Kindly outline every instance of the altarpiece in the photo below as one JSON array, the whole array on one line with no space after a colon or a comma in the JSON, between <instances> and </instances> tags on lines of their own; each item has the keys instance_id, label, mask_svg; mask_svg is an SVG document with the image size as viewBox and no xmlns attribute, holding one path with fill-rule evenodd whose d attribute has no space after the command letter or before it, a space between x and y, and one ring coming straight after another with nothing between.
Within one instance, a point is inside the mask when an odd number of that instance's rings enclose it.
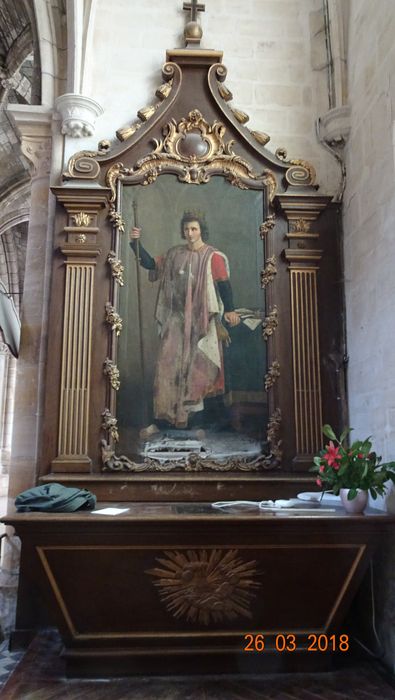
<instances>
[{"instance_id":1,"label":"altarpiece","mask_svg":"<svg viewBox=\"0 0 395 700\"><path fill-rule=\"evenodd\" d=\"M313 165L302 159L288 159L285 149L267 150L268 134L248 129L248 115L233 106L220 51L199 49L200 28L194 15L186 28L187 48L169 51L153 104L138 111L138 120L117 130L118 144L101 141L97 150L73 154L58 186L52 188L57 200L49 335L50 345L40 483L55 481L90 489L102 501L125 506L126 512L111 519L99 514L17 514L6 517L23 539L16 639L50 619L61 630L69 674L197 671L241 670L300 669L313 659L306 653L308 635L336 633L387 521L377 513L366 517L333 512L281 517L274 514L219 512L211 508L211 501L287 497L314 486L308 470L321 444L321 425L326 421L338 429L344 422L345 407L339 205L319 193ZM299 654L279 657L273 644L267 656L244 654L244 633L299 634ZM199 223L200 253L188 247L188 226ZM141 228L141 237L129 244L129 230ZM210 383L200 367L216 368Z\"/></svg>"}]
</instances>

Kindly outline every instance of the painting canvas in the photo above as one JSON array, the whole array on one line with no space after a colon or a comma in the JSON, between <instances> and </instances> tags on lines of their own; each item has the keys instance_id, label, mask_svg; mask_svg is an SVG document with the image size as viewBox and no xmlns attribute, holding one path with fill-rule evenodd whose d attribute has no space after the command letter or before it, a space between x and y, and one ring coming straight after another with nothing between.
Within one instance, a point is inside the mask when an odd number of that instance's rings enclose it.
<instances>
[{"instance_id":1,"label":"painting canvas","mask_svg":"<svg viewBox=\"0 0 395 700\"><path fill-rule=\"evenodd\" d=\"M150 457L164 461L169 454L182 456L193 450L220 461L230 455L251 459L264 451L268 416L267 396L264 390L264 377L267 370L266 347L262 335L265 304L264 292L260 283L260 273L264 265L264 244L259 235L259 229L264 217L264 190L244 190L233 186L222 177L212 178L208 183L197 186L181 183L172 175L164 174L148 186L123 184L122 189L122 216L126 225L120 240L120 257L125 268L124 285L119 292L119 309L124 328L117 345L117 363L120 373L121 386L117 396L116 412L120 436L118 451L137 461ZM200 222L199 263L195 253L190 255L191 241L182 236L192 235L184 227L193 223L195 217ZM141 230L138 248L131 249L128 232L136 223ZM230 303L236 316L225 313ZM186 211L188 222L180 225ZM141 262L138 271L136 252Z\"/></svg>"}]
</instances>

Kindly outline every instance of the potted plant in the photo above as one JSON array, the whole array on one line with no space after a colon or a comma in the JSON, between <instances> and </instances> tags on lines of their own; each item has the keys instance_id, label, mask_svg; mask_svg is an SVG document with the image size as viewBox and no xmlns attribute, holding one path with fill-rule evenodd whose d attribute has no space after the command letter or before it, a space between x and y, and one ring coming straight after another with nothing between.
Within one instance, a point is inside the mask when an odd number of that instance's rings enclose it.
<instances>
[{"instance_id":1,"label":"potted plant","mask_svg":"<svg viewBox=\"0 0 395 700\"><path fill-rule=\"evenodd\" d=\"M366 505L369 493L374 500L380 495L384 495L386 491L386 483L389 479L395 484L395 462L382 463L380 459L372 449L372 444L370 436L364 440L357 440L347 446L346 441L351 429L346 427L338 439L330 425L326 424L322 429L329 442L314 459L314 466L310 469L317 474L316 484L331 491L336 495L340 494L344 507L350 512L362 512Z\"/></svg>"}]
</instances>

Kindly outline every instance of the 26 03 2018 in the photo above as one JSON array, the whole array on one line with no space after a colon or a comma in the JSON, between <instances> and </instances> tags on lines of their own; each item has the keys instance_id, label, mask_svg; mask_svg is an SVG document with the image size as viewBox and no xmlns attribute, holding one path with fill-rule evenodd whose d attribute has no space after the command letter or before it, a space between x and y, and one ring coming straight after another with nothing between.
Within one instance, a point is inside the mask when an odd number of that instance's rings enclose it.
<instances>
[{"instance_id":1,"label":"26 03 2018","mask_svg":"<svg viewBox=\"0 0 395 700\"><path fill-rule=\"evenodd\" d=\"M246 652L251 652L260 653L266 651L275 651L280 653L289 652L302 651L314 653L337 652L348 652L350 648L349 636L346 634L333 635L321 634L295 635L294 633L270 635L246 633L244 636L245 645L243 649Z\"/></svg>"}]
</instances>

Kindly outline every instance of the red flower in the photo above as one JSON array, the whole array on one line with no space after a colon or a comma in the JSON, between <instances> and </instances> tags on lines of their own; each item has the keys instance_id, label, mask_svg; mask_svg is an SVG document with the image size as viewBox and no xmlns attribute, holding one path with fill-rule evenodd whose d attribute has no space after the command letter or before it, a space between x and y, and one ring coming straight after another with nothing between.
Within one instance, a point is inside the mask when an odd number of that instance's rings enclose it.
<instances>
[{"instance_id":1,"label":"red flower","mask_svg":"<svg viewBox=\"0 0 395 700\"><path fill-rule=\"evenodd\" d=\"M364 457L364 455L362 453L358 453L357 457L360 459L363 459Z\"/></svg>"},{"instance_id":2,"label":"red flower","mask_svg":"<svg viewBox=\"0 0 395 700\"><path fill-rule=\"evenodd\" d=\"M323 457L327 462L329 466L338 467L338 461L340 458L339 451L340 447L335 447L332 441L326 446L327 452Z\"/></svg>"},{"instance_id":3,"label":"red flower","mask_svg":"<svg viewBox=\"0 0 395 700\"><path fill-rule=\"evenodd\" d=\"M319 467L319 470L322 474L325 470L325 467L326 466L322 465Z\"/></svg>"},{"instance_id":4,"label":"red flower","mask_svg":"<svg viewBox=\"0 0 395 700\"><path fill-rule=\"evenodd\" d=\"M317 478L316 480L316 484L321 487L322 486L322 482L320 478Z\"/></svg>"}]
</instances>

